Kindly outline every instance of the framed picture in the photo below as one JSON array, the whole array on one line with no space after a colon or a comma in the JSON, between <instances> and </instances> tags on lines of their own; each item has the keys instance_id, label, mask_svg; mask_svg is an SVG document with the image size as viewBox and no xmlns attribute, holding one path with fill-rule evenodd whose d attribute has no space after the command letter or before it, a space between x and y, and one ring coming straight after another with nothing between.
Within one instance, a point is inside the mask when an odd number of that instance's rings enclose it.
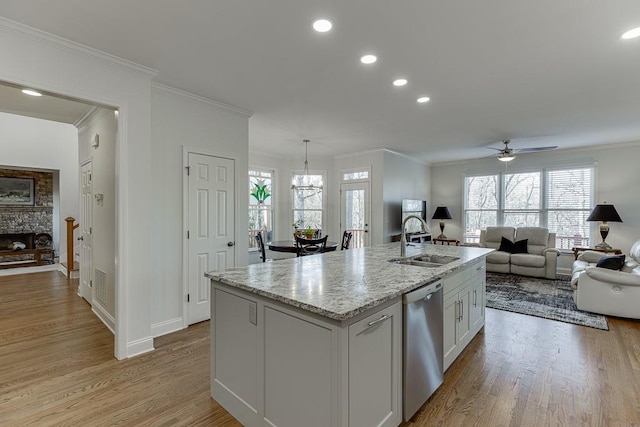
<instances>
[{"instance_id":1,"label":"framed picture","mask_svg":"<svg viewBox=\"0 0 640 427\"><path fill-rule=\"evenodd\" d=\"M34 183L34 179L29 178L0 177L0 205L35 205Z\"/></svg>"}]
</instances>

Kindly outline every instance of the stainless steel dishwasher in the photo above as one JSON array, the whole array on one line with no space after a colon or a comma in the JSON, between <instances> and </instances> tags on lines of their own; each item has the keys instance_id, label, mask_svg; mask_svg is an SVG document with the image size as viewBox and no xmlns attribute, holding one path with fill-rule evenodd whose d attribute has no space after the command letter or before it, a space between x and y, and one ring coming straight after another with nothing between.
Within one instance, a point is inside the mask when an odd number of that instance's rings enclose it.
<instances>
[{"instance_id":1,"label":"stainless steel dishwasher","mask_svg":"<svg viewBox=\"0 0 640 427\"><path fill-rule=\"evenodd\" d=\"M415 290L403 296L403 321L404 325L403 348L403 415L405 421L409 420L431 395L443 383L443 288L442 281L438 281Z\"/></svg>"}]
</instances>

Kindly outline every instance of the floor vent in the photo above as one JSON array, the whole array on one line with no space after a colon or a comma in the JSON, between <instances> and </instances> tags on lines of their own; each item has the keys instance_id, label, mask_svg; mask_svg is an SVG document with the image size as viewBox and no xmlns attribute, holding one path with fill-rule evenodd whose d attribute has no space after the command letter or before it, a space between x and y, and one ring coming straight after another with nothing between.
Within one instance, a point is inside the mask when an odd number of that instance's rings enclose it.
<instances>
[{"instance_id":1,"label":"floor vent","mask_svg":"<svg viewBox=\"0 0 640 427\"><path fill-rule=\"evenodd\" d=\"M106 273L98 269L95 269L95 291L94 289L96 299L102 304L105 305L107 304L106 277Z\"/></svg>"}]
</instances>

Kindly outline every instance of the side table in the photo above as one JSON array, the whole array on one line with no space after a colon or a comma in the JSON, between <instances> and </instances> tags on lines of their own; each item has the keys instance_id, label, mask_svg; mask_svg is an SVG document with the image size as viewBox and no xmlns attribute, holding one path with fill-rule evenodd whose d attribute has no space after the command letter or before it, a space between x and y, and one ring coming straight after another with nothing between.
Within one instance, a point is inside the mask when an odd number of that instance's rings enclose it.
<instances>
[{"instance_id":1,"label":"side table","mask_svg":"<svg viewBox=\"0 0 640 427\"><path fill-rule=\"evenodd\" d=\"M576 259L577 260L579 253L588 250L606 253L611 253L615 255L619 255L623 252L619 249L614 248L608 249L593 248L587 247L573 247L572 250L574 254L574 259Z\"/></svg>"}]
</instances>

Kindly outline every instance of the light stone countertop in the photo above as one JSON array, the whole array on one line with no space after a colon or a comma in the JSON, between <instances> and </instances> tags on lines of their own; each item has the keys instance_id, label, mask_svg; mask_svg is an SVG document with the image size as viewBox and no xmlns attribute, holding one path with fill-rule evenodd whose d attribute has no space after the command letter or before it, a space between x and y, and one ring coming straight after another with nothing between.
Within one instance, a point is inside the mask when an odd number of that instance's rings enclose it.
<instances>
[{"instance_id":1,"label":"light stone countertop","mask_svg":"<svg viewBox=\"0 0 640 427\"><path fill-rule=\"evenodd\" d=\"M407 247L407 256L429 254L455 256L460 258L441 267L429 268L391 263L388 259L399 258L400 243L389 243L372 247L331 252L323 254L256 264L219 271L206 272L205 276L216 281L336 320L345 320L376 306L438 279L475 261L493 251L492 249L425 244Z\"/></svg>"}]
</instances>

